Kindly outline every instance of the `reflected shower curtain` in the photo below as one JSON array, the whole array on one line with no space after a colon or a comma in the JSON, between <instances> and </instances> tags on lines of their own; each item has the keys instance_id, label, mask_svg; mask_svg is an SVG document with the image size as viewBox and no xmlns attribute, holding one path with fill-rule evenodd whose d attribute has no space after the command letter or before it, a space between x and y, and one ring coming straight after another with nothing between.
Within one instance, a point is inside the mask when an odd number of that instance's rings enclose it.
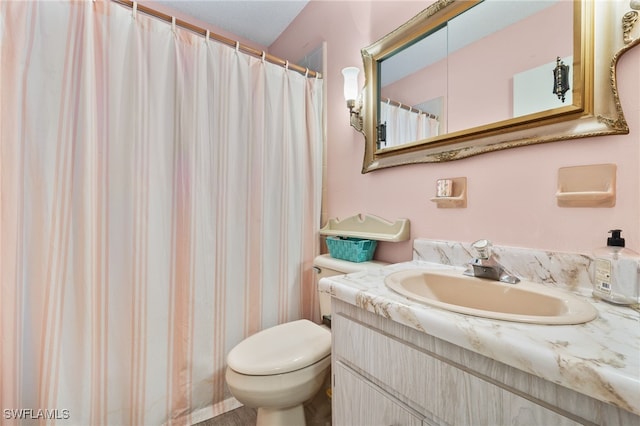
<instances>
[{"instance_id":1,"label":"reflected shower curtain","mask_svg":"<svg viewBox=\"0 0 640 426\"><path fill-rule=\"evenodd\" d=\"M380 123L386 123L386 142L385 147L400 145L439 135L439 121L422 112L415 110L410 110L385 102L380 102Z\"/></svg>"},{"instance_id":2,"label":"reflected shower curtain","mask_svg":"<svg viewBox=\"0 0 640 426\"><path fill-rule=\"evenodd\" d=\"M225 356L235 344L261 328L302 317L317 319L311 262L317 251L321 182L321 80L310 79L111 2L0 2L0 407L0 424L129 425L189 424L235 407L224 383Z\"/></svg>"}]
</instances>

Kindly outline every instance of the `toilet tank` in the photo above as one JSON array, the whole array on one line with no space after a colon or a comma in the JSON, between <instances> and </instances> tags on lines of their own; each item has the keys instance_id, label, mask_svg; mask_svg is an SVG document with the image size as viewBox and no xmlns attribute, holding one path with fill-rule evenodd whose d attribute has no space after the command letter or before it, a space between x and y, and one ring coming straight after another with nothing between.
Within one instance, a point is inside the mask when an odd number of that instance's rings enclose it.
<instances>
[{"instance_id":1,"label":"toilet tank","mask_svg":"<svg viewBox=\"0 0 640 426\"><path fill-rule=\"evenodd\" d=\"M340 259L333 258L328 254L318 256L314 260L314 269L316 272L315 284L317 289L320 278L322 278L362 271L387 265L388 263L378 261L356 262L352 262ZM326 293L319 293L321 319L331 314L331 296Z\"/></svg>"}]
</instances>

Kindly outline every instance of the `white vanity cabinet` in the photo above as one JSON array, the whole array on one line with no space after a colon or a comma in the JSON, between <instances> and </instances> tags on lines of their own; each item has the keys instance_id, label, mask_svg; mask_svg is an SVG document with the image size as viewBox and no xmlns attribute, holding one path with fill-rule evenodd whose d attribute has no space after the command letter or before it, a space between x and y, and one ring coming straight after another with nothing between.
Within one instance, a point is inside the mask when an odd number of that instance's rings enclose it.
<instances>
[{"instance_id":1,"label":"white vanity cabinet","mask_svg":"<svg viewBox=\"0 0 640 426\"><path fill-rule=\"evenodd\" d=\"M378 425L385 426L393 425L414 426L422 426L422 416L409 408L341 363L338 363L335 367L332 418L333 426L352 426L359 425L374 426Z\"/></svg>"},{"instance_id":2,"label":"white vanity cabinet","mask_svg":"<svg viewBox=\"0 0 640 426\"><path fill-rule=\"evenodd\" d=\"M603 424L625 425L638 420L637 416L521 371L385 318L385 313L374 314L333 298L332 325L333 422L334 426L415 425L554 425Z\"/></svg>"}]
</instances>

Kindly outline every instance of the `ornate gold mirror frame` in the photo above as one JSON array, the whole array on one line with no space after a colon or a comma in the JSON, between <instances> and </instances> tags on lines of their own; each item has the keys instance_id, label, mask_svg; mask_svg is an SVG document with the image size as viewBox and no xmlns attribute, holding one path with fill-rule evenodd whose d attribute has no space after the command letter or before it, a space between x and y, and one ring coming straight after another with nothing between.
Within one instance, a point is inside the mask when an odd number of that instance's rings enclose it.
<instances>
[{"instance_id":1,"label":"ornate gold mirror frame","mask_svg":"<svg viewBox=\"0 0 640 426\"><path fill-rule=\"evenodd\" d=\"M629 2L621 0L602 1L586 0L575 0L574 27L580 30L578 36L574 37L574 59L573 104L531 115L525 120L511 119L389 148L378 148L379 66L380 61L407 45L412 44L426 33L466 10L478 1L458 0L439 0L406 23L362 51L366 83L361 96L362 133L365 137L365 150L362 174L384 168L409 164L451 161L489 152L527 145L605 135L627 134L629 130L620 103L616 79L616 64L622 55L640 42L633 25L638 18L638 10L629 11ZM639 1L631 0L632 7L636 9Z\"/></svg>"}]
</instances>

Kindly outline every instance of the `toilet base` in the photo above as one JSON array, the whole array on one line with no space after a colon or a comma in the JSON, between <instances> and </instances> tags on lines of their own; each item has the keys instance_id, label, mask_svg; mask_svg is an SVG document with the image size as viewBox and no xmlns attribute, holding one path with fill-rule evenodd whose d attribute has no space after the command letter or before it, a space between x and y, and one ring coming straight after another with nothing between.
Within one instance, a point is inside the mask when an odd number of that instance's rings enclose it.
<instances>
[{"instance_id":1,"label":"toilet base","mask_svg":"<svg viewBox=\"0 0 640 426\"><path fill-rule=\"evenodd\" d=\"M302 404L291 407L275 409L276 408L266 408L262 407L257 409L257 421L256 426L281 426L285 425L290 426L296 425L297 426L305 426L306 424L303 405Z\"/></svg>"}]
</instances>

